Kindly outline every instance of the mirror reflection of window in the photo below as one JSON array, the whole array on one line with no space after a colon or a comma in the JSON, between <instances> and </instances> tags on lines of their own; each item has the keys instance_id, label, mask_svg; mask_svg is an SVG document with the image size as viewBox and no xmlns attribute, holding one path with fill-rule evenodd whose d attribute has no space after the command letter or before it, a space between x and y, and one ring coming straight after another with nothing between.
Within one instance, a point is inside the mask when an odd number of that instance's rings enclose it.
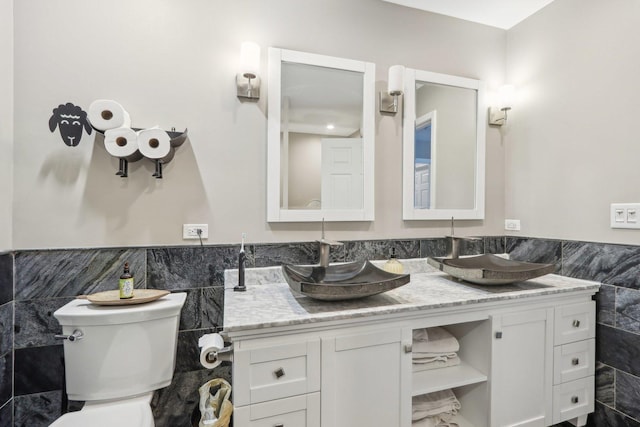
<instances>
[{"instance_id":1,"label":"mirror reflection of window","mask_svg":"<svg viewBox=\"0 0 640 427\"><path fill-rule=\"evenodd\" d=\"M420 195L418 198L418 182L416 181L414 204L415 209L473 209L475 205L475 197L477 110L477 91L472 89L425 82L416 82L416 151L414 155L416 167L416 180L418 163L421 165L421 179L426 180L429 173L428 182L421 182ZM428 122L426 118L437 110L437 127L432 124L429 162L424 162L425 158L418 151L418 138L424 138L426 131L420 129L419 121Z\"/></svg>"},{"instance_id":2,"label":"mirror reflection of window","mask_svg":"<svg viewBox=\"0 0 640 427\"><path fill-rule=\"evenodd\" d=\"M415 141L414 154L415 152L414 167L414 207L417 209L428 209L435 204L435 192L431 192L432 184L432 176L436 165L433 161L435 149L436 111L432 111L416 119Z\"/></svg>"}]
</instances>

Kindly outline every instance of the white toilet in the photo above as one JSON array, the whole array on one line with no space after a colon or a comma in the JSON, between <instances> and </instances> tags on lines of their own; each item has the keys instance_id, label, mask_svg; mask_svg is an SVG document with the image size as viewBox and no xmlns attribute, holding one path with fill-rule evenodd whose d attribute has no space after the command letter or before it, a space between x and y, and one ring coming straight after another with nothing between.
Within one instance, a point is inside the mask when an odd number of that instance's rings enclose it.
<instances>
[{"instance_id":1,"label":"white toilet","mask_svg":"<svg viewBox=\"0 0 640 427\"><path fill-rule=\"evenodd\" d=\"M180 312L186 298L186 293L173 293L150 303L126 306L96 306L86 300L78 299L70 302L55 312L54 315L63 328L63 335L68 336L64 343L67 394L70 400L86 401L83 410L66 414L55 421L50 427L154 427L154 422L150 406L153 391L168 386L171 382L174 370Z\"/></svg>"}]
</instances>

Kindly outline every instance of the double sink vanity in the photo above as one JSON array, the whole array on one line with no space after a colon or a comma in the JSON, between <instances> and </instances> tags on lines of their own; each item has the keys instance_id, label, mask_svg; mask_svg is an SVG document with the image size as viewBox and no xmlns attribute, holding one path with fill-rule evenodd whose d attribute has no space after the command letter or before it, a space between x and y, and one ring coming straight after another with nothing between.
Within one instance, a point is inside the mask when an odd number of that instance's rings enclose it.
<instances>
[{"instance_id":1,"label":"double sink vanity","mask_svg":"<svg viewBox=\"0 0 640 427\"><path fill-rule=\"evenodd\" d=\"M555 267L512 262L491 255L471 260L454 257L456 239L452 237L450 259L403 259L405 275L387 275L376 261L330 266L327 249L333 244L322 235L320 266L286 266L243 270L246 292L235 292L239 272L225 271L224 333L233 344L234 423L243 427L409 427L412 423L412 398L451 389L461 405L455 420L460 427L546 427L565 421L582 426L594 408L595 332L595 295L599 287L597 283L554 275ZM376 106L383 115L390 111L384 104L391 93L376 95L375 63L275 48L269 48L267 167L267 222L317 222L374 220ZM484 220L485 147L487 108L484 83L479 80L407 68L403 72L402 98L395 92L394 105L402 116L402 165L386 164L384 168L402 170L402 221ZM413 367L413 331L440 326L459 342L458 364L424 371Z\"/></svg>"},{"instance_id":2,"label":"double sink vanity","mask_svg":"<svg viewBox=\"0 0 640 427\"><path fill-rule=\"evenodd\" d=\"M237 272L229 269L225 274L225 301L224 330L234 347L233 374L235 421L239 426L296 426L321 427L386 426L410 427L412 397L452 388L460 403L459 425L465 427L548 426L568 420L577 425L585 425L587 414L594 410L595 304L591 299L600 287L597 283L549 274L529 280L496 286L477 285L456 279L429 264L426 259L402 260L410 279L407 284L385 292L359 299L331 301L316 300L292 290L279 267L248 269L246 273L246 292L234 292L233 287L237 282ZM412 372L412 336L415 329L442 326L460 342L460 365L425 371Z\"/></svg>"}]
</instances>

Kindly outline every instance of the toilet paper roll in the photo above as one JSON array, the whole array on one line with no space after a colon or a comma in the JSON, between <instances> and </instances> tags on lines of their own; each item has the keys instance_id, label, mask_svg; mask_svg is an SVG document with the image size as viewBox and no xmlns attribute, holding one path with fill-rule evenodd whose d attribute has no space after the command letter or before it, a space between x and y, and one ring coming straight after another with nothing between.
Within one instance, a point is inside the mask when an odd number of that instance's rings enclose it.
<instances>
[{"instance_id":1,"label":"toilet paper roll","mask_svg":"<svg viewBox=\"0 0 640 427\"><path fill-rule=\"evenodd\" d=\"M155 128L144 129L138 132L138 144L140 152L146 157L153 160L162 160L165 164L172 159L175 151L171 145L168 133L160 128L154 127Z\"/></svg>"},{"instance_id":2,"label":"toilet paper roll","mask_svg":"<svg viewBox=\"0 0 640 427\"><path fill-rule=\"evenodd\" d=\"M215 333L211 334L205 334L199 338L198 345L201 349L200 354L200 364L206 368L212 369L220 365L221 361L218 356L218 351L224 347L224 341L220 334Z\"/></svg>"},{"instance_id":3,"label":"toilet paper roll","mask_svg":"<svg viewBox=\"0 0 640 427\"><path fill-rule=\"evenodd\" d=\"M118 158L122 158L132 162L138 160L143 157L139 150L138 143L138 135L133 129L126 127L117 128L106 130L104 136L104 143L106 151L111 155Z\"/></svg>"},{"instance_id":4,"label":"toilet paper roll","mask_svg":"<svg viewBox=\"0 0 640 427\"><path fill-rule=\"evenodd\" d=\"M113 129L121 127L130 127L131 121L129 114L117 101L101 99L93 101L89 107L88 114L89 121L94 128L101 131L105 131L109 129Z\"/></svg>"}]
</instances>

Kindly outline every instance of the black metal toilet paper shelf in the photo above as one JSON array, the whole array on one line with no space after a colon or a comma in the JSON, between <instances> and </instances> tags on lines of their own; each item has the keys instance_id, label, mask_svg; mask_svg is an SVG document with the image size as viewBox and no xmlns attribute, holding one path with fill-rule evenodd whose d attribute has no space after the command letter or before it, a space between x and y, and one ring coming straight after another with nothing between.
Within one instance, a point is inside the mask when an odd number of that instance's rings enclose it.
<instances>
[{"instance_id":1,"label":"black metal toilet paper shelf","mask_svg":"<svg viewBox=\"0 0 640 427\"><path fill-rule=\"evenodd\" d=\"M186 140L188 136L188 129L186 129L182 132L177 131L173 127L171 131L165 131L168 135L170 139L170 153L162 159L151 159L155 164L155 169L152 176L158 179L163 179L163 166L172 160L176 149L182 145ZM127 157L118 157L119 161L119 168L115 175L125 178L128 177L128 164L131 163L136 162L146 157L138 151L134 155ZM97 129L93 127L97 134L101 135L104 139L105 131ZM135 132L145 130L142 128L134 128L130 128Z\"/></svg>"}]
</instances>

